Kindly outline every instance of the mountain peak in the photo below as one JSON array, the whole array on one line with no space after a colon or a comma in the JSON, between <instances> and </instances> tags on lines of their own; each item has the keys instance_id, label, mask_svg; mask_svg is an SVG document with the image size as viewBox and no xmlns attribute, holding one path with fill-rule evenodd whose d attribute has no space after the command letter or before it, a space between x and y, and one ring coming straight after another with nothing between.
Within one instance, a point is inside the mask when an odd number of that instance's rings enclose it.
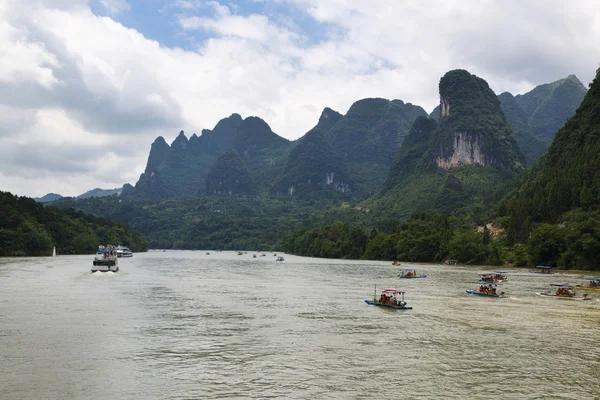
<instances>
[{"instance_id":1,"label":"mountain peak","mask_svg":"<svg viewBox=\"0 0 600 400\"><path fill-rule=\"evenodd\" d=\"M183 130L181 130L179 134L176 138L171 144L171 148L175 150L183 150L187 145L189 141L185 134Z\"/></svg>"},{"instance_id":2,"label":"mountain peak","mask_svg":"<svg viewBox=\"0 0 600 400\"><path fill-rule=\"evenodd\" d=\"M507 123L496 95L489 87L486 81L464 70L453 70L445 74L440 80L439 86L441 113L440 125L435 150L436 162L441 169L447 169L465 164L492 165L502 165L511 169L521 169L523 160L514 138L513 132Z\"/></svg>"},{"instance_id":3,"label":"mountain peak","mask_svg":"<svg viewBox=\"0 0 600 400\"><path fill-rule=\"evenodd\" d=\"M170 147L162 136L158 136L155 140L151 146L150 154L149 155L146 168L144 173L149 173L153 170L160 164L167 159L170 151Z\"/></svg>"}]
</instances>

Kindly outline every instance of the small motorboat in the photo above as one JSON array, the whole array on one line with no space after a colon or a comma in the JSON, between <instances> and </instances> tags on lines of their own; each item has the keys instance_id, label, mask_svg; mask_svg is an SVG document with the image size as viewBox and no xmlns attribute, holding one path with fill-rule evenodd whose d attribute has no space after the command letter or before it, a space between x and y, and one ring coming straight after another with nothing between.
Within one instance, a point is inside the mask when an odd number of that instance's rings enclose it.
<instances>
[{"instance_id":1,"label":"small motorboat","mask_svg":"<svg viewBox=\"0 0 600 400\"><path fill-rule=\"evenodd\" d=\"M365 300L365 303L372 306L394 310L410 310L413 308L407 305L406 301L404 299L405 292L394 289L377 289L376 284L374 290L374 295L373 300ZM380 293L379 298L377 295L378 291Z\"/></svg>"},{"instance_id":2,"label":"small motorboat","mask_svg":"<svg viewBox=\"0 0 600 400\"><path fill-rule=\"evenodd\" d=\"M284 257L280 256L278 256L276 260L278 262L282 262L284 261Z\"/></svg>"},{"instance_id":3,"label":"small motorboat","mask_svg":"<svg viewBox=\"0 0 600 400\"><path fill-rule=\"evenodd\" d=\"M547 275L551 275L556 274L552 271L552 267L550 266L536 266L537 270L534 271L530 271L531 273Z\"/></svg>"},{"instance_id":4,"label":"small motorboat","mask_svg":"<svg viewBox=\"0 0 600 400\"><path fill-rule=\"evenodd\" d=\"M206 252L206 255L210 255L210 252Z\"/></svg>"},{"instance_id":5,"label":"small motorboat","mask_svg":"<svg viewBox=\"0 0 600 400\"><path fill-rule=\"evenodd\" d=\"M253 258L257 258L257 255L255 254L253 254Z\"/></svg>"},{"instance_id":6,"label":"small motorboat","mask_svg":"<svg viewBox=\"0 0 600 400\"><path fill-rule=\"evenodd\" d=\"M600 277L586 276L582 276L582 278L587 280L589 281L585 284L581 285L575 285L574 288L576 290L583 290L600 291Z\"/></svg>"},{"instance_id":7,"label":"small motorboat","mask_svg":"<svg viewBox=\"0 0 600 400\"><path fill-rule=\"evenodd\" d=\"M506 297L504 292L497 293L496 283L484 283L476 290L466 290L467 295L472 295L486 297L497 298Z\"/></svg>"},{"instance_id":8,"label":"small motorboat","mask_svg":"<svg viewBox=\"0 0 600 400\"><path fill-rule=\"evenodd\" d=\"M577 296L577 295L572 284L555 282L549 285L557 289L556 291L552 290L548 290L547 292L539 292L538 295L542 296L553 297L562 299L573 300L591 300L585 292L582 296Z\"/></svg>"},{"instance_id":9,"label":"small motorboat","mask_svg":"<svg viewBox=\"0 0 600 400\"><path fill-rule=\"evenodd\" d=\"M401 278L405 279L418 278L425 278L428 276L424 275L419 275L416 270L411 268L412 269L404 269L398 277Z\"/></svg>"},{"instance_id":10,"label":"small motorboat","mask_svg":"<svg viewBox=\"0 0 600 400\"><path fill-rule=\"evenodd\" d=\"M399 261L395 260L392 262L392 265L398 266L401 265Z\"/></svg>"},{"instance_id":11,"label":"small motorboat","mask_svg":"<svg viewBox=\"0 0 600 400\"><path fill-rule=\"evenodd\" d=\"M237 255L242 255L242 252L240 251L238 251Z\"/></svg>"},{"instance_id":12,"label":"small motorboat","mask_svg":"<svg viewBox=\"0 0 600 400\"><path fill-rule=\"evenodd\" d=\"M92 273L99 272L119 272L117 251L116 247L111 245L105 246L100 246L96 252L95 257L93 261L93 266L91 270Z\"/></svg>"}]
</instances>

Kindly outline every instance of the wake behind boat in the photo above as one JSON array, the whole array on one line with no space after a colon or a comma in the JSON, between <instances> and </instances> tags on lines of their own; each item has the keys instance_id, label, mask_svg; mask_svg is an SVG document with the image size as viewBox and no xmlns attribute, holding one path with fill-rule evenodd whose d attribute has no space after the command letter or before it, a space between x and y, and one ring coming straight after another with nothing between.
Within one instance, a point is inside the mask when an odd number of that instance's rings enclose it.
<instances>
[{"instance_id":1,"label":"wake behind boat","mask_svg":"<svg viewBox=\"0 0 600 400\"><path fill-rule=\"evenodd\" d=\"M92 273L99 272L115 272L119 271L117 251L116 247L111 245L103 246L101 245L96 252L95 257L93 261L93 266L91 270Z\"/></svg>"},{"instance_id":2,"label":"wake behind boat","mask_svg":"<svg viewBox=\"0 0 600 400\"><path fill-rule=\"evenodd\" d=\"M406 300L405 302L404 297L405 292L394 289L377 289L375 284L374 295L373 300L365 300L365 303L372 306L394 310L411 310L412 306L407 306ZM377 296L377 292L381 292L378 298Z\"/></svg>"}]
</instances>

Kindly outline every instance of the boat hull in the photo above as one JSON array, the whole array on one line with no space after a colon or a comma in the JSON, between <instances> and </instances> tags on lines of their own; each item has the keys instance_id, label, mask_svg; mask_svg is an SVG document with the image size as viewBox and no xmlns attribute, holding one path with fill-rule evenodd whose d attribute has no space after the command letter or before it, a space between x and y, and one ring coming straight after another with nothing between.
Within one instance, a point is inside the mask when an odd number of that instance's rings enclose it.
<instances>
[{"instance_id":1,"label":"boat hull","mask_svg":"<svg viewBox=\"0 0 600 400\"><path fill-rule=\"evenodd\" d=\"M483 297L500 298L501 296L497 294L495 295L490 294L480 293L476 291L468 290L466 290L466 293L470 295L480 296Z\"/></svg>"},{"instance_id":2,"label":"boat hull","mask_svg":"<svg viewBox=\"0 0 600 400\"><path fill-rule=\"evenodd\" d=\"M424 278L428 277L425 275L409 276L405 276L399 275L398 278L405 279L411 279Z\"/></svg>"},{"instance_id":3,"label":"boat hull","mask_svg":"<svg viewBox=\"0 0 600 400\"><path fill-rule=\"evenodd\" d=\"M94 260L93 263L94 266L105 267L109 267L117 265L115 260L111 260L105 261Z\"/></svg>"},{"instance_id":4,"label":"boat hull","mask_svg":"<svg viewBox=\"0 0 600 400\"><path fill-rule=\"evenodd\" d=\"M596 291L600 291L600 287L596 288L585 287L581 286L575 286L574 289L577 290L583 290Z\"/></svg>"},{"instance_id":5,"label":"boat hull","mask_svg":"<svg viewBox=\"0 0 600 400\"><path fill-rule=\"evenodd\" d=\"M386 305L378 304L378 303L367 300L365 300L365 303L369 305L378 307L383 308L394 310L412 310L412 307L410 306L406 306L402 308Z\"/></svg>"},{"instance_id":6,"label":"boat hull","mask_svg":"<svg viewBox=\"0 0 600 400\"><path fill-rule=\"evenodd\" d=\"M555 294L544 292L539 292L538 295L541 296L547 297L551 297L563 300L569 300L578 301L591 300L591 298L586 296L587 297L580 297L572 296L574 297L564 296L560 296Z\"/></svg>"}]
</instances>

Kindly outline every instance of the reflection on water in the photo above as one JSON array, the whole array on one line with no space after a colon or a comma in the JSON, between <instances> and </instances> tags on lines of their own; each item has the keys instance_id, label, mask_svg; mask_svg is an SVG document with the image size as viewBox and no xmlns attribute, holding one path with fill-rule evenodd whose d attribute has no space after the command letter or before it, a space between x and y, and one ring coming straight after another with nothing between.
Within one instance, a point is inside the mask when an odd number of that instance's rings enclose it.
<instances>
[{"instance_id":1,"label":"reflection on water","mask_svg":"<svg viewBox=\"0 0 600 400\"><path fill-rule=\"evenodd\" d=\"M491 299L467 296L463 290L476 288L475 278L482 268L453 266L419 265L418 270L428 275L427 279L403 280L395 278L400 268L381 262L334 261L285 256L286 262L277 264L272 256L253 259L251 254L194 252L152 252L121 260L118 274L90 274L91 256L0 260L0 398L15 399L50 398L104 399L109 398L147 399L224 398L365 398L390 397L418 399L444 398L451 399L502 397L514 399L591 398L598 395L600 351L596 341L600 332L600 293L591 293L593 301L573 302L535 296L554 280L577 281L577 274L546 277L509 269L510 281L502 286L509 298ZM363 300L372 297L374 284L405 289L412 311L389 311L367 306Z\"/></svg>"}]
</instances>

